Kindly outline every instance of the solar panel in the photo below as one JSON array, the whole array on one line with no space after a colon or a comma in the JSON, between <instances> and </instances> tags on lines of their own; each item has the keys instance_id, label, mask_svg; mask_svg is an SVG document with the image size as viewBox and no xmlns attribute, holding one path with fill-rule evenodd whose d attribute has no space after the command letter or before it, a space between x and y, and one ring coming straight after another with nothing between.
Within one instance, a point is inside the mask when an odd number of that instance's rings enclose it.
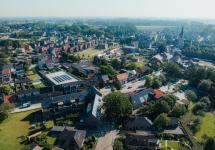
<instances>
[{"instance_id":1,"label":"solar panel","mask_svg":"<svg viewBox=\"0 0 215 150\"><path fill-rule=\"evenodd\" d=\"M68 82L74 82L77 80L75 79L69 75L65 73L63 73L59 72L61 73L56 74L58 73L52 75L51 74L49 78L51 78L51 80L55 82L57 84L61 84L65 82L65 83Z\"/></svg>"}]
</instances>

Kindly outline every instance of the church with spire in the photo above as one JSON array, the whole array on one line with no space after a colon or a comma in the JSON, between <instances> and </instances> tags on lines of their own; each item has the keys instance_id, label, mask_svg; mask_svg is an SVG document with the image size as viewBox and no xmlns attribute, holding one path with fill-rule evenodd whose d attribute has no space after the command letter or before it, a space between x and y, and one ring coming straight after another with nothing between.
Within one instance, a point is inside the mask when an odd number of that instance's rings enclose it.
<instances>
[{"instance_id":1,"label":"church with spire","mask_svg":"<svg viewBox=\"0 0 215 150\"><path fill-rule=\"evenodd\" d=\"M184 46L184 27L182 27L181 31L178 38L178 48L182 49Z\"/></svg>"}]
</instances>

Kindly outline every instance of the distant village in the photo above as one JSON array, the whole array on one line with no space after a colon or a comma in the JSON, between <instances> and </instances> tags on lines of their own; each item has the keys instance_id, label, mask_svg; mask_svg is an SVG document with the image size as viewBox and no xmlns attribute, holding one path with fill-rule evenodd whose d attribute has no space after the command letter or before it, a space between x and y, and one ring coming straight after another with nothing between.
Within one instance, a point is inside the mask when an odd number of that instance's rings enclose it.
<instances>
[{"instance_id":1,"label":"distant village","mask_svg":"<svg viewBox=\"0 0 215 150\"><path fill-rule=\"evenodd\" d=\"M159 31L140 30L135 27L127 26L90 25L78 24L68 25L42 24L37 23L9 24L1 24L0 37L0 98L2 118L2 124L7 117L5 110L12 115L30 111L34 112L30 119L29 134L23 134L19 140L26 149L39 150L45 149L86 150L110 150L145 150L176 149L174 145L183 150L193 149L197 147L201 149L208 137L207 133L205 139L193 137L197 131L191 131L201 124L196 116L203 112L208 113L214 111L214 104L213 95L215 74L213 60L197 57L191 57L191 48L198 42L200 46L208 42L213 37L196 35L185 24L171 30L165 28ZM50 137L55 139L51 145L48 141ZM193 114L192 118L187 119L188 115ZM2 128L0 122L0 137ZM204 71L205 77L200 76Z\"/></svg>"}]
</instances>

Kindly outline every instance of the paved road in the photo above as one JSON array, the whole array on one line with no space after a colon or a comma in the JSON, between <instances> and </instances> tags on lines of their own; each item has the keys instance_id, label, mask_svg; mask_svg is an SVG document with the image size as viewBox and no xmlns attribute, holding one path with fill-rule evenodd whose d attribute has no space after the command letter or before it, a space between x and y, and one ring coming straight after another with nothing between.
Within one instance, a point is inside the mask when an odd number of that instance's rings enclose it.
<instances>
[{"instance_id":1,"label":"paved road","mask_svg":"<svg viewBox=\"0 0 215 150\"><path fill-rule=\"evenodd\" d=\"M36 109L40 109L41 107L41 103L37 103L39 104L33 104L29 107L21 109L20 108L16 108L12 111L11 112L11 113L15 113L28 111Z\"/></svg>"},{"instance_id":2,"label":"paved road","mask_svg":"<svg viewBox=\"0 0 215 150\"><path fill-rule=\"evenodd\" d=\"M112 131L111 131L107 133L102 137L98 138L98 143L97 141L96 149L94 150L113 150L113 144L116 137L117 137L118 131L114 130Z\"/></svg>"}]
</instances>

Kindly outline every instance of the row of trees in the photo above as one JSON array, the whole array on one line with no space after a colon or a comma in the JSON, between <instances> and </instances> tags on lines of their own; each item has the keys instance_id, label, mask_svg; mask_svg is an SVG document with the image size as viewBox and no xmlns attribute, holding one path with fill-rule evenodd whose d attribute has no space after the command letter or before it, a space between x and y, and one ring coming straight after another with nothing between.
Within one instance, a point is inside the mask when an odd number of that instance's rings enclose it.
<instances>
[{"instance_id":1,"label":"row of trees","mask_svg":"<svg viewBox=\"0 0 215 150\"><path fill-rule=\"evenodd\" d=\"M0 107L0 123L5 120L8 116L8 111L14 108L15 107L14 104L6 103L8 104L1 104Z\"/></svg>"},{"instance_id":2,"label":"row of trees","mask_svg":"<svg viewBox=\"0 0 215 150\"><path fill-rule=\"evenodd\" d=\"M150 76L146 76L145 79L145 85L146 87L156 89L160 87L166 83L166 81L167 81L165 76L163 75L161 75L156 77Z\"/></svg>"},{"instance_id":3,"label":"row of trees","mask_svg":"<svg viewBox=\"0 0 215 150\"><path fill-rule=\"evenodd\" d=\"M190 85L196 90L194 91L189 91L187 92L187 96L189 100L196 101L197 103L194 109L194 112L198 112L201 110L206 110L211 108L215 108L215 70L196 66L192 66L186 70L185 71L184 75L187 80L188 78Z\"/></svg>"}]
</instances>

